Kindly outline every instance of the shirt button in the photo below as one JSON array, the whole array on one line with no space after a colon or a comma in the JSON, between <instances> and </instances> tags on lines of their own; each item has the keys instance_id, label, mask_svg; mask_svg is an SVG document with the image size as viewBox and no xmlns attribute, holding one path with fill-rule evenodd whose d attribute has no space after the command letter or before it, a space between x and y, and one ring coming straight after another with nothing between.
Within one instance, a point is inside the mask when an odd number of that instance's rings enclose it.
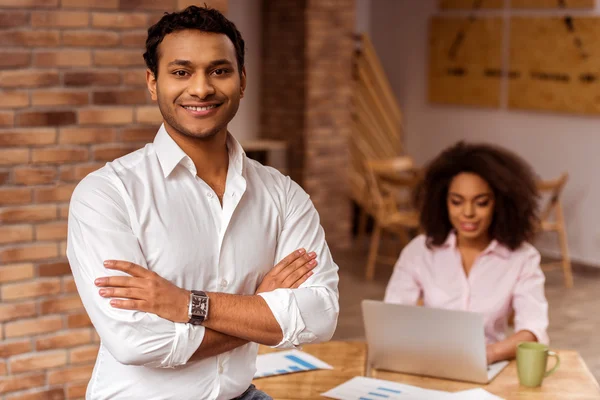
<instances>
[{"instance_id":1,"label":"shirt button","mask_svg":"<svg viewBox=\"0 0 600 400\"><path fill-rule=\"evenodd\" d=\"M223 287L226 287L228 285L228 281L226 279L222 279L220 284L222 288Z\"/></svg>"},{"instance_id":2,"label":"shirt button","mask_svg":"<svg viewBox=\"0 0 600 400\"><path fill-rule=\"evenodd\" d=\"M212 192L207 192L207 196L210 198L214 197L213 196Z\"/></svg>"}]
</instances>

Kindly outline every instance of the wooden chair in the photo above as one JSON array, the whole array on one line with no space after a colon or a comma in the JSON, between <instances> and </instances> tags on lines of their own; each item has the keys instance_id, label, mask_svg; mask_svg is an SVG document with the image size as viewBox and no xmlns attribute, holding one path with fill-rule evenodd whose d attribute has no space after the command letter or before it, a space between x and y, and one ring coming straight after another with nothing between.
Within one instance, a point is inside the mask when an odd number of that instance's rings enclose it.
<instances>
[{"instance_id":1,"label":"wooden chair","mask_svg":"<svg viewBox=\"0 0 600 400\"><path fill-rule=\"evenodd\" d=\"M378 261L393 265L398 257L382 257L378 255L382 231L390 232L399 236L402 245L406 245L410 240L410 231L419 228L419 219L418 212L412 206L412 194L420 178L420 172L415 168L411 158L406 156L383 160L372 160L366 162L367 182L369 202L367 209L374 220L374 226L370 246L366 270L366 280L373 280L375 268Z\"/></svg>"},{"instance_id":2,"label":"wooden chair","mask_svg":"<svg viewBox=\"0 0 600 400\"><path fill-rule=\"evenodd\" d=\"M558 237L558 241L560 246L561 258L558 262L546 263L542 264L542 269L547 270L560 266L563 270L565 287L570 288L573 286L573 281L572 270L569 253L563 209L561 199L561 195L568 179L568 174L565 172L558 178L554 180L542 181L538 181L537 186L540 193L543 197L548 199L541 209L539 232L555 232Z\"/></svg>"}]
</instances>

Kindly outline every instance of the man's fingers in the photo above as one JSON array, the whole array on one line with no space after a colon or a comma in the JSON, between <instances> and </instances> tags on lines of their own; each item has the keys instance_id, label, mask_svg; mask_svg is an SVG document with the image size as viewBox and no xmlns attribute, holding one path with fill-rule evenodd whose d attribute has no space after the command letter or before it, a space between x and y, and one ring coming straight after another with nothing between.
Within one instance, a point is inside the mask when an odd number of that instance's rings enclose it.
<instances>
[{"instance_id":1,"label":"man's fingers","mask_svg":"<svg viewBox=\"0 0 600 400\"><path fill-rule=\"evenodd\" d=\"M290 275L300 268L308 264L316 258L316 253L310 252L298 258L290 264L281 270L277 275L278 281L283 281L287 280ZM294 282L292 281L290 284Z\"/></svg>"},{"instance_id":2,"label":"man's fingers","mask_svg":"<svg viewBox=\"0 0 600 400\"><path fill-rule=\"evenodd\" d=\"M313 271L310 271L305 274L290 287L293 289L295 289L300 287L309 277L313 275Z\"/></svg>"},{"instance_id":3,"label":"man's fingers","mask_svg":"<svg viewBox=\"0 0 600 400\"><path fill-rule=\"evenodd\" d=\"M142 300L130 300L112 299L110 302L111 306L115 308L131 310L143 311L147 312L146 306L146 302Z\"/></svg>"},{"instance_id":4,"label":"man's fingers","mask_svg":"<svg viewBox=\"0 0 600 400\"><path fill-rule=\"evenodd\" d=\"M103 288L99 290L99 294L103 297L110 298L136 299L139 300L147 300L148 292L142 289L128 287L126 288L116 288L113 287L109 288Z\"/></svg>"},{"instance_id":5,"label":"man's fingers","mask_svg":"<svg viewBox=\"0 0 600 400\"><path fill-rule=\"evenodd\" d=\"M277 274L283 269L299 258L306 254L306 250L302 248L293 252L288 255L275 265L275 266L272 270L273 274Z\"/></svg>"},{"instance_id":6,"label":"man's fingers","mask_svg":"<svg viewBox=\"0 0 600 400\"><path fill-rule=\"evenodd\" d=\"M147 269L134 263L128 261L112 260L105 260L104 263L105 268L109 269L118 270L126 273L132 276L137 277L145 278L150 276L151 272Z\"/></svg>"},{"instance_id":7,"label":"man's fingers","mask_svg":"<svg viewBox=\"0 0 600 400\"><path fill-rule=\"evenodd\" d=\"M102 277L95 280L94 283L99 287L122 287L145 288L144 284L146 280L138 278L133 277L113 276L108 277Z\"/></svg>"},{"instance_id":8,"label":"man's fingers","mask_svg":"<svg viewBox=\"0 0 600 400\"><path fill-rule=\"evenodd\" d=\"M298 268L294 270L284 279L282 283L283 287L292 287L295 282L300 279L307 273L317 266L317 259L311 259L310 261L304 264Z\"/></svg>"}]
</instances>

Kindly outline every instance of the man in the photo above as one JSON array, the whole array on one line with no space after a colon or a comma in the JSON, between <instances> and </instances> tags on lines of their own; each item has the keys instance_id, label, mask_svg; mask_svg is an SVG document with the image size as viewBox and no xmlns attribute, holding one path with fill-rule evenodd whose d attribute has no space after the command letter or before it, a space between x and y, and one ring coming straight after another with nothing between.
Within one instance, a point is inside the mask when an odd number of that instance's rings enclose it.
<instances>
[{"instance_id":1,"label":"man","mask_svg":"<svg viewBox=\"0 0 600 400\"><path fill-rule=\"evenodd\" d=\"M339 310L337 267L331 258L317 214L307 194L287 177L246 157L238 142L227 132L227 125L235 115L245 88L244 41L234 25L216 10L191 6L182 12L167 14L149 30L146 44L147 84L153 99L157 101L164 121L152 144L112 162L86 177L76 188L71 201L67 252L77 287L85 307L102 340L94 372L87 390L87 399L270 399L251 385L258 343L281 348L293 348L303 344L329 340L335 329Z\"/></svg>"}]
</instances>

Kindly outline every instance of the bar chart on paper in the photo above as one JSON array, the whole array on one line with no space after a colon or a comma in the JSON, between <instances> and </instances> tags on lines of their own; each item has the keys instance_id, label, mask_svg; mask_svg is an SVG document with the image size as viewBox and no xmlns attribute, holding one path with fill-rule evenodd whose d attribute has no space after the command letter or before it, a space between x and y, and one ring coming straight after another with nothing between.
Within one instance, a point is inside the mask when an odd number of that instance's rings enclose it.
<instances>
[{"instance_id":1,"label":"bar chart on paper","mask_svg":"<svg viewBox=\"0 0 600 400\"><path fill-rule=\"evenodd\" d=\"M257 356L256 367L258 368L253 378L258 378L277 375L321 369L333 369L332 366L307 353L297 350L292 350L288 351L283 351L261 355Z\"/></svg>"},{"instance_id":2,"label":"bar chart on paper","mask_svg":"<svg viewBox=\"0 0 600 400\"><path fill-rule=\"evenodd\" d=\"M342 400L434 400L445 399L450 393L424 389L413 386L387 381L363 377L356 377L322 394L322 396Z\"/></svg>"}]
</instances>

